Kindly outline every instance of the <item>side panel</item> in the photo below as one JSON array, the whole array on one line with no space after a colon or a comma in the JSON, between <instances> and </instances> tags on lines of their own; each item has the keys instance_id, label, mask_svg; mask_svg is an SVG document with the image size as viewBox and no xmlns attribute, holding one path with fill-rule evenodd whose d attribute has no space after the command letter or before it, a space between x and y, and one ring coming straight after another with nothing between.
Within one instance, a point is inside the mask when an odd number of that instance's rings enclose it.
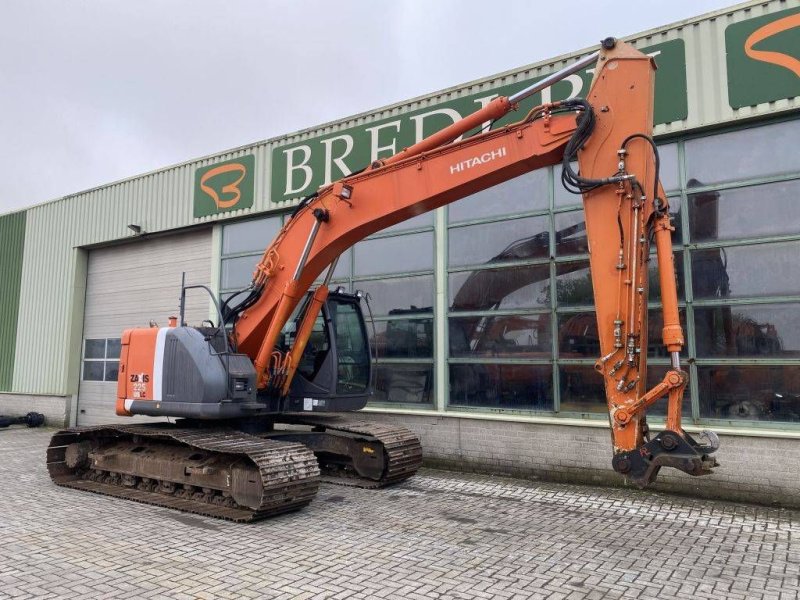
<instances>
[{"instance_id":1,"label":"side panel","mask_svg":"<svg viewBox=\"0 0 800 600\"><path fill-rule=\"evenodd\" d=\"M18 316L26 224L26 211L0 217L0 265L0 390L10 391L12 386L18 322Z\"/></svg>"}]
</instances>

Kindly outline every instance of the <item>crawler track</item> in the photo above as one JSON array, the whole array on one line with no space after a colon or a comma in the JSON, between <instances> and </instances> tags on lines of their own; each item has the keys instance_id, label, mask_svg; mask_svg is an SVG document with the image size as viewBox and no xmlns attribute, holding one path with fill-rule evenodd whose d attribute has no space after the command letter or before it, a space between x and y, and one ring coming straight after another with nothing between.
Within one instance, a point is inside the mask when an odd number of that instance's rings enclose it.
<instances>
[{"instance_id":1,"label":"crawler track","mask_svg":"<svg viewBox=\"0 0 800 600\"><path fill-rule=\"evenodd\" d=\"M298 443L264 439L228 429L184 429L159 424L155 425L104 426L68 429L54 434L47 452L47 467L53 481L58 485L238 522L250 522L302 508L311 502L317 491L320 479L318 463L312 452ZM220 461L228 460L231 468L243 463L249 471L260 474L260 491L252 506L244 506L233 500L230 493L223 489L196 486L175 481L176 477L163 481L129 474L125 475L93 468L91 458L79 465L70 467L77 460L68 458L69 453L75 454L83 441L85 447L111 449L112 459L114 449L119 445L122 458L130 460L123 447L132 443L145 447L149 444L172 448L185 452L187 448L202 451ZM189 479L192 466L183 467Z\"/></svg>"},{"instance_id":2,"label":"crawler track","mask_svg":"<svg viewBox=\"0 0 800 600\"><path fill-rule=\"evenodd\" d=\"M317 430L339 432L343 435L367 442L376 442L383 446L385 467L379 479L363 478L351 470L338 468L336 465L326 464L323 458L319 457L324 482L368 488L381 488L400 482L414 475L422 464L422 450L419 438L411 431L403 427L352 419L346 417L336 416L327 417L317 416L292 415L282 417L280 422L310 426Z\"/></svg>"}]
</instances>

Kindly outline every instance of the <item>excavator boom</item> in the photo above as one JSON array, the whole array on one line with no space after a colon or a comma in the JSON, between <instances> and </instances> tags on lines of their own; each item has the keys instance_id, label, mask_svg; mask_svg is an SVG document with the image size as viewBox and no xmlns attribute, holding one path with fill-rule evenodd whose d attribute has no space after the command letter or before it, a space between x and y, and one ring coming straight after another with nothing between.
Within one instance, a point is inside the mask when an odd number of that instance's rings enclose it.
<instances>
[{"instance_id":1,"label":"excavator boom","mask_svg":"<svg viewBox=\"0 0 800 600\"><path fill-rule=\"evenodd\" d=\"M678 359L685 340L679 319L667 200L658 181L658 155L652 140L654 61L626 44L608 38L599 52L511 97L499 97L480 111L387 159L376 161L363 171L336 182L304 200L265 253L254 274L253 286L259 299L236 316L235 340L239 350L253 357L259 389L286 395L313 323L327 294L327 284L318 287L296 334L294 347L283 353L275 351L281 331L309 289L327 268L331 274L338 258L349 247L375 232L538 168L563 162L565 186L583 195L601 353L595 369L603 377L614 440L614 468L643 486L654 479L660 466L671 465L693 474L705 474L717 463L709 456L717 447L712 434L707 445L699 445L681 428L681 404L688 378ZM574 99L535 108L518 123L456 141L461 136L516 109L520 100L596 60L597 66L588 100ZM672 368L653 390L645 390L647 334L647 274L651 240L656 245L663 311L663 341L672 359ZM668 397L667 432L650 443L645 409L664 396ZM581 175L572 171L571 161L578 159Z\"/></svg>"}]
</instances>

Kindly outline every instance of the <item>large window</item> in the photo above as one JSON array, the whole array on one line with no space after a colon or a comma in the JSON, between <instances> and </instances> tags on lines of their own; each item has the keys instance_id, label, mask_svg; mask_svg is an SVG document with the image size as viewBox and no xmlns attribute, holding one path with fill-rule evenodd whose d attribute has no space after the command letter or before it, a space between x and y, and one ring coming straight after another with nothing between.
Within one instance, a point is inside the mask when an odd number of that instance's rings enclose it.
<instances>
[{"instance_id":1,"label":"large window","mask_svg":"<svg viewBox=\"0 0 800 600\"><path fill-rule=\"evenodd\" d=\"M684 418L698 422L800 421L800 162L790 145L800 133L800 120L660 144L661 180L670 202L681 320L687 333L684 365L694 380L684 402ZM582 200L561 189L559 165L492 188L448 208L448 337L449 405L455 409L530 410L574 415L606 412L602 380L593 368L599 349ZM661 341L660 291L655 259L650 264L649 357L649 385L656 384L670 365ZM650 412L663 415L665 403L659 402ZM489 211L485 199L493 199L493 209Z\"/></svg>"},{"instance_id":2,"label":"large window","mask_svg":"<svg viewBox=\"0 0 800 600\"><path fill-rule=\"evenodd\" d=\"M366 301L361 303L366 314L368 334L373 355L376 359L375 392L373 403L425 407L433 406L434 374L434 292L435 288L434 275L435 251L432 213L426 213L361 242L353 248L353 263L350 289L363 292Z\"/></svg>"}]
</instances>

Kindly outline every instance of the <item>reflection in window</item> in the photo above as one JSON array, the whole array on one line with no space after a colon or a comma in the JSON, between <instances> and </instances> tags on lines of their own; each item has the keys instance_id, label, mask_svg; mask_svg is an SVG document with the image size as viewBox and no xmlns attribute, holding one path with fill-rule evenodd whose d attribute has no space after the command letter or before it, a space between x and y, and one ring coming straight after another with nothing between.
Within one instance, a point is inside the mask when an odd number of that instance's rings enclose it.
<instances>
[{"instance_id":1,"label":"reflection in window","mask_svg":"<svg viewBox=\"0 0 800 600\"><path fill-rule=\"evenodd\" d=\"M552 368L548 365L471 364L451 364L449 368L450 380L450 406L469 406L493 408L540 410L553 410L552 377Z\"/></svg>"},{"instance_id":2,"label":"reflection in window","mask_svg":"<svg viewBox=\"0 0 800 600\"><path fill-rule=\"evenodd\" d=\"M222 289L240 289L245 287L250 284L255 268L261 257L261 255L246 256L233 258L223 259L222 262L221 285Z\"/></svg>"},{"instance_id":3,"label":"reflection in window","mask_svg":"<svg viewBox=\"0 0 800 600\"><path fill-rule=\"evenodd\" d=\"M453 311L508 309L548 307L550 303L549 293L550 287L549 279L550 267L547 263L520 267L489 269L453 273L449 275L449 301Z\"/></svg>"},{"instance_id":4,"label":"reflection in window","mask_svg":"<svg viewBox=\"0 0 800 600\"><path fill-rule=\"evenodd\" d=\"M223 238L222 251L223 255L227 255L239 253L254 252L262 253L276 236L282 225L282 217L270 217L228 224L223 227Z\"/></svg>"},{"instance_id":5,"label":"reflection in window","mask_svg":"<svg viewBox=\"0 0 800 600\"><path fill-rule=\"evenodd\" d=\"M552 354L550 317L549 313L532 316L497 315L449 318L449 341L451 357L494 357L539 358L551 359Z\"/></svg>"},{"instance_id":6,"label":"reflection in window","mask_svg":"<svg viewBox=\"0 0 800 600\"><path fill-rule=\"evenodd\" d=\"M432 318L416 318L414 319L395 319L388 321L375 321L374 326L374 332L371 324L367 325L368 333L373 354L380 360L386 358L433 358L434 327Z\"/></svg>"},{"instance_id":7,"label":"reflection in window","mask_svg":"<svg viewBox=\"0 0 800 600\"><path fill-rule=\"evenodd\" d=\"M332 281L347 279L350 277L351 271L351 259L352 249L347 249L339 257L333 274ZM318 276L316 282L317 284L322 282L327 275L328 269L330 267L326 267Z\"/></svg>"},{"instance_id":8,"label":"reflection in window","mask_svg":"<svg viewBox=\"0 0 800 600\"><path fill-rule=\"evenodd\" d=\"M601 355L596 316L595 312L584 312L571 314L562 314L558 316L558 345L560 358L596 358Z\"/></svg>"},{"instance_id":9,"label":"reflection in window","mask_svg":"<svg viewBox=\"0 0 800 600\"><path fill-rule=\"evenodd\" d=\"M767 366L724 365L726 366L698 366L698 377L700 412L701 417L721 419L772 421L800 421L800 369L795 365Z\"/></svg>"},{"instance_id":10,"label":"reflection in window","mask_svg":"<svg viewBox=\"0 0 800 600\"><path fill-rule=\"evenodd\" d=\"M373 402L383 402L403 404L432 404L433 372L433 366L429 364L410 365L406 364L378 364L377 369Z\"/></svg>"},{"instance_id":11,"label":"reflection in window","mask_svg":"<svg viewBox=\"0 0 800 600\"><path fill-rule=\"evenodd\" d=\"M355 275L359 276L389 273L423 271L433 269L434 253L433 232L428 232L418 233L367 240L358 243L355 247Z\"/></svg>"},{"instance_id":12,"label":"reflection in window","mask_svg":"<svg viewBox=\"0 0 800 600\"><path fill-rule=\"evenodd\" d=\"M800 153L795 152L796 142L800 135L800 119L689 140L685 141L685 155L687 178L687 187L692 187L692 178L699 185L711 185L724 182L787 173L800 170Z\"/></svg>"},{"instance_id":13,"label":"reflection in window","mask_svg":"<svg viewBox=\"0 0 800 600\"><path fill-rule=\"evenodd\" d=\"M699 250L692 252L692 280L694 297L701 299L736 297L758 297L770 295L788 295L800 293L800 262L797 258L800 254L800 242L786 242Z\"/></svg>"},{"instance_id":14,"label":"reflection in window","mask_svg":"<svg viewBox=\"0 0 800 600\"><path fill-rule=\"evenodd\" d=\"M602 375L596 372L591 365L562 365L559 369L559 377L561 397L561 412L602 413L607 411Z\"/></svg>"},{"instance_id":15,"label":"reflection in window","mask_svg":"<svg viewBox=\"0 0 800 600\"><path fill-rule=\"evenodd\" d=\"M708 242L765 236L799 234L800 230L800 181L787 181L756 186L718 191L710 191L689 195L689 219L691 238L693 242ZM752 210L755 205L758 209Z\"/></svg>"},{"instance_id":16,"label":"reflection in window","mask_svg":"<svg viewBox=\"0 0 800 600\"><path fill-rule=\"evenodd\" d=\"M578 254L586 254L588 251L588 241L583 210L564 213L557 213L555 216L555 242L556 254L559 256Z\"/></svg>"},{"instance_id":17,"label":"reflection in window","mask_svg":"<svg viewBox=\"0 0 800 600\"><path fill-rule=\"evenodd\" d=\"M775 304L771 305L729 306L695 308L695 328L697 355L699 358L716 356L725 357L752 357L795 358L800 356L800 304Z\"/></svg>"},{"instance_id":18,"label":"reflection in window","mask_svg":"<svg viewBox=\"0 0 800 600\"><path fill-rule=\"evenodd\" d=\"M599 358L602 354L598 332L596 313L592 312L582 312L571 314L561 314L558 318L559 336L558 341L560 358ZM662 342L663 316L661 309L648 310L648 357L670 357ZM685 317L685 309L681 309L679 315L682 326L686 332ZM687 349L685 345L681 354L687 355Z\"/></svg>"},{"instance_id":19,"label":"reflection in window","mask_svg":"<svg viewBox=\"0 0 800 600\"><path fill-rule=\"evenodd\" d=\"M380 231L380 233L386 233L414 229L420 229L433 226L434 218L434 211L429 211L409 219L387 228Z\"/></svg>"},{"instance_id":20,"label":"reflection in window","mask_svg":"<svg viewBox=\"0 0 800 600\"><path fill-rule=\"evenodd\" d=\"M449 232L449 261L452 266L505 262L549 257L549 219L546 215L512 220L453 228Z\"/></svg>"},{"instance_id":21,"label":"reflection in window","mask_svg":"<svg viewBox=\"0 0 800 600\"><path fill-rule=\"evenodd\" d=\"M105 339L85 339L84 354L84 358L88 359L103 358L105 357L106 341Z\"/></svg>"},{"instance_id":22,"label":"reflection in window","mask_svg":"<svg viewBox=\"0 0 800 600\"><path fill-rule=\"evenodd\" d=\"M591 275L588 261L563 262L556 265L556 298L559 305L569 306L578 305L587 305L593 303L593 295Z\"/></svg>"},{"instance_id":23,"label":"reflection in window","mask_svg":"<svg viewBox=\"0 0 800 600\"><path fill-rule=\"evenodd\" d=\"M668 192L673 190L677 190L680 186L679 182L677 142L660 146L659 144L658 149L660 164L659 176L664 190Z\"/></svg>"},{"instance_id":24,"label":"reflection in window","mask_svg":"<svg viewBox=\"0 0 800 600\"><path fill-rule=\"evenodd\" d=\"M548 169L544 168L523 175L472 195L450 205L448 209L450 223L509 214L528 212L547 209L549 204L547 187L548 183Z\"/></svg>"},{"instance_id":25,"label":"reflection in window","mask_svg":"<svg viewBox=\"0 0 800 600\"><path fill-rule=\"evenodd\" d=\"M369 294L369 305L374 316L382 316L424 312L431 313L433 304L434 292L433 275L423 275L411 277L392 278L381 280L356 281L353 285L355 289Z\"/></svg>"}]
</instances>

